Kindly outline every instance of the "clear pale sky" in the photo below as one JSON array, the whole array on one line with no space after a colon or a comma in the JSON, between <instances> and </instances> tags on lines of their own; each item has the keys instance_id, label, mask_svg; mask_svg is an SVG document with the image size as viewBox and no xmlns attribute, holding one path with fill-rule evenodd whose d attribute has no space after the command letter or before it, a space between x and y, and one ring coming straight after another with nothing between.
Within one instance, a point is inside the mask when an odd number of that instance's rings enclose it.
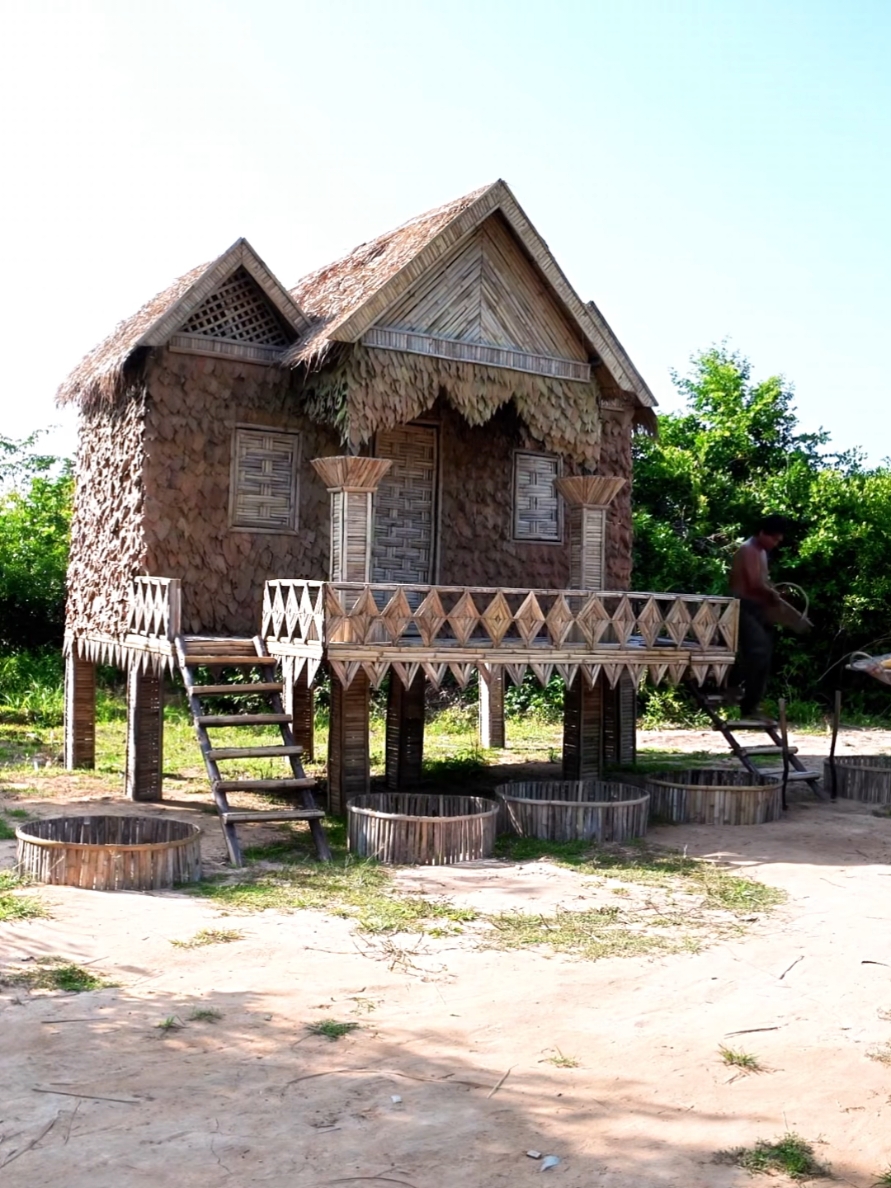
<instances>
[{"instance_id":1,"label":"clear pale sky","mask_svg":"<svg viewBox=\"0 0 891 1188\"><path fill-rule=\"evenodd\" d=\"M886 0L447 0L75 0L0 0L0 199L4 252L0 305L4 341L0 433L14 437L55 422L55 448L73 449L74 415L53 408L54 388L88 349L174 277L246 236L284 284L404 220L500 176L506 179L582 297L596 300L665 409L677 404L668 371L685 367L689 354L725 338L751 358L758 376L781 372L794 383L803 428L827 427L837 447L863 446L874 463L891 453L886 345L889 325L891 6Z\"/></svg>"}]
</instances>

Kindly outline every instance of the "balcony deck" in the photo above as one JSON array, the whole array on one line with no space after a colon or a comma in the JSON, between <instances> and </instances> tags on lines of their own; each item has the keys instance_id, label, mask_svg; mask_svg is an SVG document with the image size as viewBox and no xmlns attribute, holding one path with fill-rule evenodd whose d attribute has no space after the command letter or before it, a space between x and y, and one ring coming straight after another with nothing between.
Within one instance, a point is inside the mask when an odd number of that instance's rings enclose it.
<instances>
[{"instance_id":1,"label":"balcony deck","mask_svg":"<svg viewBox=\"0 0 891 1188\"><path fill-rule=\"evenodd\" d=\"M328 582L282 579L265 583L261 634L270 652L286 661L296 677L306 666L310 681L323 657L346 688L361 668L377 688L392 667L408 686L421 668L436 688L449 670L463 688L474 669L502 669L518 684L529 669L545 684L556 670L571 685L579 671L592 684L602 672L613 686L624 672L637 684L646 672L655 683L676 683L690 676L702 683L710 673L720 683L735 657L739 604L731 598L684 594Z\"/></svg>"}]
</instances>

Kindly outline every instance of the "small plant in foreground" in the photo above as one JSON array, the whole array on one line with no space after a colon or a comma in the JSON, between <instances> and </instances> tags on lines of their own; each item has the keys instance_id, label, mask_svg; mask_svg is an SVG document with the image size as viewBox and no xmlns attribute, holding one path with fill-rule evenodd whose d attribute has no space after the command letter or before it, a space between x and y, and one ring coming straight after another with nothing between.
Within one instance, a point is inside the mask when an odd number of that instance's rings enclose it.
<instances>
[{"instance_id":1,"label":"small plant in foreground","mask_svg":"<svg viewBox=\"0 0 891 1188\"><path fill-rule=\"evenodd\" d=\"M0 841L11 840L15 839L15 828L0 816Z\"/></svg>"},{"instance_id":2,"label":"small plant in foreground","mask_svg":"<svg viewBox=\"0 0 891 1188\"><path fill-rule=\"evenodd\" d=\"M181 1029L186 1025L176 1016L170 1015L155 1025L156 1028L163 1036L177 1030Z\"/></svg>"},{"instance_id":3,"label":"small plant in foreground","mask_svg":"<svg viewBox=\"0 0 891 1188\"><path fill-rule=\"evenodd\" d=\"M326 1037L333 1042L358 1029L360 1025L355 1022L339 1022L331 1019L321 1020L307 1025L307 1031L311 1034Z\"/></svg>"},{"instance_id":4,"label":"small plant in foreground","mask_svg":"<svg viewBox=\"0 0 891 1188\"><path fill-rule=\"evenodd\" d=\"M714 1158L715 1162L735 1165L754 1173L782 1172L794 1180L830 1176L829 1168L816 1160L812 1146L796 1134L788 1132L774 1142L759 1140L753 1148L738 1148L717 1152Z\"/></svg>"},{"instance_id":5,"label":"small plant in foreground","mask_svg":"<svg viewBox=\"0 0 891 1188\"><path fill-rule=\"evenodd\" d=\"M60 958L41 958L31 968L19 967L4 972L3 979L10 983L25 986L29 989L37 989L75 993L82 993L111 987L116 985L89 970Z\"/></svg>"},{"instance_id":6,"label":"small plant in foreground","mask_svg":"<svg viewBox=\"0 0 891 1188\"><path fill-rule=\"evenodd\" d=\"M884 1172L878 1173L878 1177L873 1183L872 1188L891 1188L891 1165Z\"/></svg>"},{"instance_id":7,"label":"small plant in foreground","mask_svg":"<svg viewBox=\"0 0 891 1188\"><path fill-rule=\"evenodd\" d=\"M747 1072L760 1072L765 1071L757 1056L722 1045L719 1049L719 1053L724 1063L729 1066L736 1067Z\"/></svg>"},{"instance_id":8,"label":"small plant in foreground","mask_svg":"<svg viewBox=\"0 0 891 1188\"><path fill-rule=\"evenodd\" d=\"M23 880L12 871L0 871L0 921L42 917L48 914L39 901L32 897L16 894L17 889L25 885Z\"/></svg>"},{"instance_id":9,"label":"small plant in foreground","mask_svg":"<svg viewBox=\"0 0 891 1188\"><path fill-rule=\"evenodd\" d=\"M189 1020L199 1022L216 1022L222 1018L222 1012L213 1008L196 1008L189 1014Z\"/></svg>"},{"instance_id":10,"label":"small plant in foreground","mask_svg":"<svg viewBox=\"0 0 891 1188\"><path fill-rule=\"evenodd\" d=\"M891 1064L891 1043L886 1043L877 1048L870 1050L867 1054L869 1058L878 1062L885 1064Z\"/></svg>"},{"instance_id":11,"label":"small plant in foreground","mask_svg":"<svg viewBox=\"0 0 891 1188\"><path fill-rule=\"evenodd\" d=\"M545 1062L561 1068L576 1068L580 1066L580 1060L566 1055L557 1047L554 1055L545 1058Z\"/></svg>"},{"instance_id":12,"label":"small plant in foreground","mask_svg":"<svg viewBox=\"0 0 891 1188\"><path fill-rule=\"evenodd\" d=\"M202 929L188 940L179 940L175 939L170 941L173 946L188 949L223 943L230 943L244 938L244 933L237 929Z\"/></svg>"}]
</instances>

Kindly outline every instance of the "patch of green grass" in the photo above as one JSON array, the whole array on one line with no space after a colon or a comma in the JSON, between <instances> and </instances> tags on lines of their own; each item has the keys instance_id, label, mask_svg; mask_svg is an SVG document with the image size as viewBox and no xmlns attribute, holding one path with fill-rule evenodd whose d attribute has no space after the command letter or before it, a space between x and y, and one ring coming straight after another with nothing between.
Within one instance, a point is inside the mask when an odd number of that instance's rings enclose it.
<instances>
[{"instance_id":1,"label":"patch of green grass","mask_svg":"<svg viewBox=\"0 0 891 1188\"><path fill-rule=\"evenodd\" d=\"M754 1148L739 1148L718 1152L715 1157L715 1162L733 1164L751 1172L765 1173L780 1172L795 1180L830 1176L829 1168L816 1160L812 1146L795 1133L787 1133L774 1142L758 1141Z\"/></svg>"},{"instance_id":2,"label":"patch of green grass","mask_svg":"<svg viewBox=\"0 0 891 1188\"><path fill-rule=\"evenodd\" d=\"M558 1047L553 1055L545 1058L545 1062L561 1068L576 1068L580 1066L580 1062L578 1059L565 1055Z\"/></svg>"},{"instance_id":3,"label":"patch of green grass","mask_svg":"<svg viewBox=\"0 0 891 1188\"><path fill-rule=\"evenodd\" d=\"M888 1169L877 1174L877 1178L873 1183L872 1188L891 1188L891 1165L889 1165Z\"/></svg>"},{"instance_id":4,"label":"patch of green grass","mask_svg":"<svg viewBox=\"0 0 891 1188\"><path fill-rule=\"evenodd\" d=\"M219 1021L223 1016L221 1011L213 1008L196 1008L189 1014L189 1020L199 1022L209 1022L211 1023Z\"/></svg>"},{"instance_id":5,"label":"patch of green grass","mask_svg":"<svg viewBox=\"0 0 891 1188\"><path fill-rule=\"evenodd\" d=\"M498 948L511 949L542 946L589 960L611 957L639 956L654 952L696 952L700 946L695 938L686 933L671 934L659 930L659 922L653 921L644 926L639 917L621 918L618 908L602 908L588 911L561 911L552 916L531 915L520 912L501 913L487 918L494 930L485 934L484 945Z\"/></svg>"},{"instance_id":6,"label":"patch of green grass","mask_svg":"<svg viewBox=\"0 0 891 1188\"><path fill-rule=\"evenodd\" d=\"M66 992L83 993L113 987L114 983L103 978L95 972L60 958L42 958L31 967L18 966L3 971L2 979L12 984L26 986L29 990L40 989Z\"/></svg>"},{"instance_id":7,"label":"patch of green grass","mask_svg":"<svg viewBox=\"0 0 891 1188\"><path fill-rule=\"evenodd\" d=\"M9 840L13 840L15 837L15 828L7 823L1 815L0 817L0 841Z\"/></svg>"},{"instance_id":8,"label":"patch of green grass","mask_svg":"<svg viewBox=\"0 0 891 1188\"><path fill-rule=\"evenodd\" d=\"M353 1022L339 1022L331 1019L321 1020L307 1025L307 1031L314 1035L323 1036L332 1041L337 1040L359 1028L360 1024Z\"/></svg>"},{"instance_id":9,"label":"patch of green grass","mask_svg":"<svg viewBox=\"0 0 891 1188\"><path fill-rule=\"evenodd\" d=\"M185 1025L182 1020L176 1016L170 1015L155 1025L156 1029L163 1035L169 1034L174 1031L182 1029Z\"/></svg>"},{"instance_id":10,"label":"patch of green grass","mask_svg":"<svg viewBox=\"0 0 891 1188\"><path fill-rule=\"evenodd\" d=\"M499 856L516 862L546 859L586 874L618 879L623 882L668 887L702 897L702 906L743 915L768 910L785 901L785 892L739 875L732 874L714 864L686 857L676 852L639 844L624 846L594 846L584 841L554 842L502 836L496 843L496 852Z\"/></svg>"},{"instance_id":11,"label":"patch of green grass","mask_svg":"<svg viewBox=\"0 0 891 1188\"><path fill-rule=\"evenodd\" d=\"M177 947L189 949L216 944L229 943L243 939L244 933L237 929L202 929L188 940L170 940L171 944Z\"/></svg>"},{"instance_id":12,"label":"patch of green grass","mask_svg":"<svg viewBox=\"0 0 891 1188\"><path fill-rule=\"evenodd\" d=\"M3 810L4 815L10 818L21 820L28 820L30 816L29 811L22 809L7 808Z\"/></svg>"},{"instance_id":13,"label":"patch of green grass","mask_svg":"<svg viewBox=\"0 0 891 1188\"><path fill-rule=\"evenodd\" d=\"M475 746L463 748L446 757L423 760L423 771L425 782L435 784L464 785L471 781L479 780L487 771L485 752Z\"/></svg>"},{"instance_id":14,"label":"patch of green grass","mask_svg":"<svg viewBox=\"0 0 891 1188\"><path fill-rule=\"evenodd\" d=\"M19 888L25 885L24 881L12 871L0 871L0 922L11 920L45 917L49 914L40 902L33 897L19 894Z\"/></svg>"},{"instance_id":15,"label":"patch of green grass","mask_svg":"<svg viewBox=\"0 0 891 1188\"><path fill-rule=\"evenodd\" d=\"M738 1068L746 1072L751 1072L755 1073L765 1071L757 1056L722 1045L719 1048L719 1053L724 1064L730 1066Z\"/></svg>"}]
</instances>

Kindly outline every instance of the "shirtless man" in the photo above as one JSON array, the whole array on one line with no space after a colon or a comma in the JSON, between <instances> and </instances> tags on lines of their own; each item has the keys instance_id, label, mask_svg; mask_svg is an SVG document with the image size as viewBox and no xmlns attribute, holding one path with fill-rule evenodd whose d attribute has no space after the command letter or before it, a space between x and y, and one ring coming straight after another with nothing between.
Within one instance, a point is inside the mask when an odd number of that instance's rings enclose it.
<instances>
[{"instance_id":1,"label":"shirtless man","mask_svg":"<svg viewBox=\"0 0 891 1188\"><path fill-rule=\"evenodd\" d=\"M769 515L760 522L757 532L740 547L734 556L730 573L730 588L732 595L740 600L738 675L743 685L740 713L743 719L756 715L768 681L773 648L773 631L764 612L779 601L779 596L769 583L767 554L778 546L787 530L787 520L779 515Z\"/></svg>"}]
</instances>

